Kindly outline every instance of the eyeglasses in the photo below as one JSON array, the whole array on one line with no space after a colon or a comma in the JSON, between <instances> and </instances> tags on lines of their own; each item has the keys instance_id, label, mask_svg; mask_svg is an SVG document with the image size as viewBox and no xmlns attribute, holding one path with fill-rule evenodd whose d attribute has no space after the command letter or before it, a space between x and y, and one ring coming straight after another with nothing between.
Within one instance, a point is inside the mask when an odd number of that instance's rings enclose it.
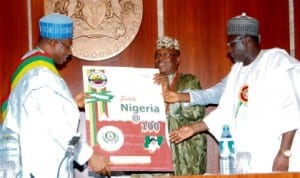
<instances>
[{"instance_id":1,"label":"eyeglasses","mask_svg":"<svg viewBox=\"0 0 300 178\"><path fill-rule=\"evenodd\" d=\"M179 56L177 54L171 53L156 53L154 57L156 58L154 59L169 59L174 56Z\"/></svg>"},{"instance_id":2,"label":"eyeglasses","mask_svg":"<svg viewBox=\"0 0 300 178\"><path fill-rule=\"evenodd\" d=\"M59 43L64 47L70 51L74 50L73 49L72 45L68 45L66 44L62 41L58 40Z\"/></svg>"},{"instance_id":3,"label":"eyeglasses","mask_svg":"<svg viewBox=\"0 0 300 178\"><path fill-rule=\"evenodd\" d=\"M239 36L239 37L231 41L227 42L227 46L229 47L236 43L240 41L245 37L243 36Z\"/></svg>"}]
</instances>

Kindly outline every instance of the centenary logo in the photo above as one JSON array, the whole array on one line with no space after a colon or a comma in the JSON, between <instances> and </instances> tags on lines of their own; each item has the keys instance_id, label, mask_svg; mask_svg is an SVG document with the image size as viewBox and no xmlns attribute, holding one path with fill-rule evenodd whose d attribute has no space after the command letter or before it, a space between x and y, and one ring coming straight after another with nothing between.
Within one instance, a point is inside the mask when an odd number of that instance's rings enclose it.
<instances>
[{"instance_id":1,"label":"centenary logo","mask_svg":"<svg viewBox=\"0 0 300 178\"><path fill-rule=\"evenodd\" d=\"M105 75L106 74L100 71L94 71L96 72L92 72L88 77L88 80L91 87L97 89L105 87L105 86L107 82L107 76Z\"/></svg>"}]
</instances>

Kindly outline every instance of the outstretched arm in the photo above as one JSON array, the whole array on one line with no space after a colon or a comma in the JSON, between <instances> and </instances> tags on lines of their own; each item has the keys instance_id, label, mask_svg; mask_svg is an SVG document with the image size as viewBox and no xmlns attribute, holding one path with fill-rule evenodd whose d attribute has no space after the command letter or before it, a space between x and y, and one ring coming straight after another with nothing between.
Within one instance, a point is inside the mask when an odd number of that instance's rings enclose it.
<instances>
[{"instance_id":1,"label":"outstretched arm","mask_svg":"<svg viewBox=\"0 0 300 178\"><path fill-rule=\"evenodd\" d=\"M226 83L226 78L224 78L224 79L212 87L204 90L200 89L188 89L181 93L168 90L164 90L163 95L165 101L169 103L183 102L188 103L192 106L193 105L202 105L215 104L219 104L220 99L224 90Z\"/></svg>"},{"instance_id":2,"label":"outstretched arm","mask_svg":"<svg viewBox=\"0 0 300 178\"><path fill-rule=\"evenodd\" d=\"M208 129L207 125L202 121L201 121L193 124L184 126L170 133L169 137L171 142L177 143L176 144L181 142L188 138L189 138L194 135L201 132L207 131Z\"/></svg>"},{"instance_id":3,"label":"outstretched arm","mask_svg":"<svg viewBox=\"0 0 300 178\"><path fill-rule=\"evenodd\" d=\"M215 104L219 104L219 102L225 88L225 86L227 82L226 78L225 78L220 81L220 82L209 88L204 90L187 90L190 96L190 100L189 101L190 105L198 105L196 104L202 105Z\"/></svg>"}]
</instances>

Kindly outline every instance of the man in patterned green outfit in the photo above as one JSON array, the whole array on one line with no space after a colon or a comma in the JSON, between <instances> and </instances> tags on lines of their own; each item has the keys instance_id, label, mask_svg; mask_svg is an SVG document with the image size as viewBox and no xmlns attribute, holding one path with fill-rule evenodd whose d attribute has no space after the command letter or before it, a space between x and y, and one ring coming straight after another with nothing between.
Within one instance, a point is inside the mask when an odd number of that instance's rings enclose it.
<instances>
[{"instance_id":1,"label":"man in patterned green outfit","mask_svg":"<svg viewBox=\"0 0 300 178\"><path fill-rule=\"evenodd\" d=\"M189 74L180 73L178 70L180 62L180 46L178 40L164 35L157 40L155 56L155 67L159 69L160 74L155 75L154 79L155 83L163 85L163 88L168 87L168 89L178 92L188 89L200 89L200 83L196 76ZM207 142L205 134L198 134L179 144L171 144L174 169L174 175L191 175L202 174L206 172L207 152ZM170 132L179 128L184 125L188 125L195 122L202 120L205 114L205 107L203 106L197 105L189 107L183 107L181 103L174 103L170 104L166 103L166 111L169 129Z\"/></svg>"}]
</instances>

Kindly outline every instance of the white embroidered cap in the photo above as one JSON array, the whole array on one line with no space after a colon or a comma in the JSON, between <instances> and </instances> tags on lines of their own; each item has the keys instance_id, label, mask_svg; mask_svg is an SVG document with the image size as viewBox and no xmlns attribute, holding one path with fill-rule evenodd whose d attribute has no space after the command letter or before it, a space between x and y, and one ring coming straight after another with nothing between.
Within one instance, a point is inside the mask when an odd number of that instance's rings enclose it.
<instances>
[{"instance_id":1,"label":"white embroidered cap","mask_svg":"<svg viewBox=\"0 0 300 178\"><path fill-rule=\"evenodd\" d=\"M159 38L158 39L156 43L156 49L167 48L176 50L180 51L180 45L177 39L167 36L163 36Z\"/></svg>"}]
</instances>

